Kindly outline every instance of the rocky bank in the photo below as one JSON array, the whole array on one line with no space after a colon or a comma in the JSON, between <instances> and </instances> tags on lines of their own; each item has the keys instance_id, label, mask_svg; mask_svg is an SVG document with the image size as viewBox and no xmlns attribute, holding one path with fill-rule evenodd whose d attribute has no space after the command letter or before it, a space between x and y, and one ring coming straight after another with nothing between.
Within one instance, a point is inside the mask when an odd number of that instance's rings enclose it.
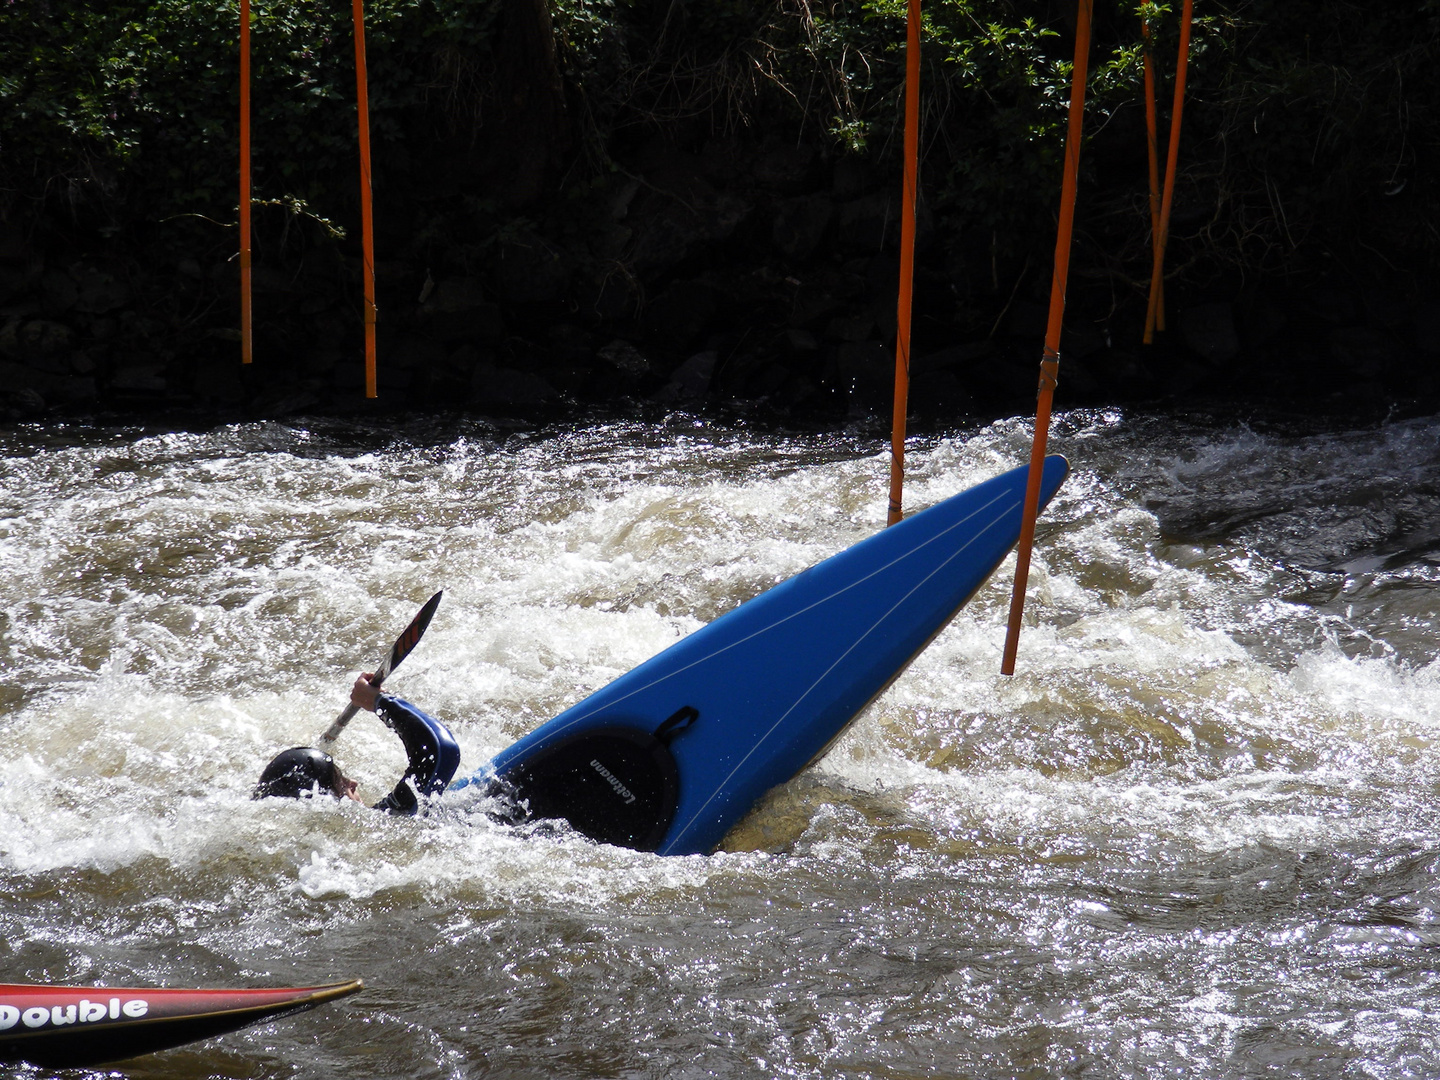
<instances>
[{"instance_id":1,"label":"rocky bank","mask_svg":"<svg viewBox=\"0 0 1440 1080\"><path fill-rule=\"evenodd\" d=\"M651 402L686 409L737 407L785 419L830 422L891 412L898 274L898 178L803 145L748 146L717 139L689 153L658 142L636 148L605 178L555 212L510 222L480 246L425 233L425 221L404 207L433 205L445 190L377 190L378 404L364 403L358 247L352 240L263 250L255 269L256 363L240 366L237 265L226 239L158 222L142 237L16 222L0 225L0 417L11 420L116 413L200 412L252 416L382 409L527 413ZM1168 330L1143 347L1143 267L1123 280L1080 246L1076 252L1062 352L1059 406L1200 401L1287 407L1428 407L1440 399L1432 321L1440 311L1440 293L1431 281L1327 257L1305 277L1171 285ZM925 421L1023 413L1032 408L1049 291L1048 252L1037 252L1019 275L998 273L988 238L968 236L963 222L937 221L921 206L910 411Z\"/></svg>"}]
</instances>

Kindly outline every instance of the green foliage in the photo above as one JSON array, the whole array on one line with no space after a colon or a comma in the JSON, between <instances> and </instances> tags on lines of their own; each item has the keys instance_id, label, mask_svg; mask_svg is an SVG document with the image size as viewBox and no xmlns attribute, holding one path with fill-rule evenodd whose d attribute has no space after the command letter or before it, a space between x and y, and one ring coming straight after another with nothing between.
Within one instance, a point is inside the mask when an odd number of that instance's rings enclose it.
<instances>
[{"instance_id":1,"label":"green foliage","mask_svg":"<svg viewBox=\"0 0 1440 1080\"><path fill-rule=\"evenodd\" d=\"M1390 224L1400 245L1440 245L1440 226L1430 213L1440 85L1428 76L1440 50L1440 0L1363 5L1354 0L1206 0L1196 14L1172 244L1242 267L1280 265L1313 243ZM122 0L86 5L54 0L0 0L0 211L25 199L100 225L190 214L227 222L235 217L238 104L238 0ZM576 193L632 132L698 142L718 133L774 135L895 166L901 146L907 0L552 0L550 11L571 110L588 166L569 173ZM924 0L922 57L923 191L929 207L948 228L1017 263L1053 235L1074 44L1074 0ZM349 5L317 0L255 0L253 11L253 126L256 200L340 222L354 190L356 153L354 61ZM378 171L422 170L444 136L483 125L502 0L368 0L366 7L372 129ZM1080 206L1082 239L1124 261L1147 244L1140 19L1150 19L1161 82L1162 146L1178 30L1178 1L1096 0ZM415 235L452 236L483 195L467 189L415 226Z\"/></svg>"},{"instance_id":2,"label":"green foliage","mask_svg":"<svg viewBox=\"0 0 1440 1080\"><path fill-rule=\"evenodd\" d=\"M238 149L239 4L190 0L79 5L41 0L12 0L0 10L0 123L5 179L12 192L38 193L64 180L73 193L97 189L114 213L116 201L135 200L160 213L191 210L234 219ZM349 5L303 0L257 0L252 6L252 122L256 195L321 200L342 173L355 171L356 137L354 42ZM370 0L365 9L372 137L378 145L400 145L430 128L425 108L444 86L436 78L446 49L485 50L498 3L469 0Z\"/></svg>"},{"instance_id":3,"label":"green foliage","mask_svg":"<svg viewBox=\"0 0 1440 1080\"><path fill-rule=\"evenodd\" d=\"M1232 0L1212 6L1197 22L1177 196L1182 238L1188 237L1192 251L1243 269L1289 270L1329 252L1383 248L1399 259L1407 249L1418 257L1440 245L1430 180L1437 144L1434 134L1440 115L1440 85L1430 76L1440 52L1440 5L1431 0L1365 5L1339 0L1297 6L1280 0Z\"/></svg>"},{"instance_id":4,"label":"green foliage","mask_svg":"<svg viewBox=\"0 0 1440 1080\"><path fill-rule=\"evenodd\" d=\"M922 6L922 137L924 141L924 183L935 208L949 212L950 219L988 237L997 232L1026 244L1038 218L1049 219L1058 187L1071 80L1074 34L1065 20L1073 5L1055 5L1041 17L1034 5L1002 0L930 0ZM828 130L847 150L894 157L901 145L907 4L904 0L840 0L825 7L813 6L785 72L794 86L822 71L829 94ZM1138 23L1115 38L1099 40L1093 55L1087 109L1093 127L1134 96L1140 77Z\"/></svg>"}]
</instances>

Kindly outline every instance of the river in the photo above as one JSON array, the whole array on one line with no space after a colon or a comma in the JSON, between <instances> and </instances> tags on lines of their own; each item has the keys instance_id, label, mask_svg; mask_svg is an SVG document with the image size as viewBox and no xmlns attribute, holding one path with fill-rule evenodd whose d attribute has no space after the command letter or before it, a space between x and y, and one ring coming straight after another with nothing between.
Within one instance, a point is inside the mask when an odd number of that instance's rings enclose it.
<instances>
[{"instance_id":1,"label":"river","mask_svg":"<svg viewBox=\"0 0 1440 1080\"><path fill-rule=\"evenodd\" d=\"M597 845L564 831L498 825L456 792L418 818L386 818L353 803L250 800L254 777L278 749L315 739L429 594L446 591L429 633L389 686L451 722L462 749L462 775L570 703L760 590L883 527L888 459L881 434L778 432L684 415L550 430L469 421L248 423L183 432L80 425L0 428L0 979L103 985L303 985L359 976L368 989L322 1009L123 1065L135 1078L716 1077L1408 1077L1440 1074L1440 419L1350 424L1099 411L1060 413L1052 442L1075 470L1041 521L1016 676L998 674L1013 558L821 761L761 803L712 856L665 858ZM1029 424L1016 420L920 435L909 450L906 507L919 508L1027 460ZM404 768L398 741L364 713L338 741L336 755L373 801Z\"/></svg>"}]
</instances>

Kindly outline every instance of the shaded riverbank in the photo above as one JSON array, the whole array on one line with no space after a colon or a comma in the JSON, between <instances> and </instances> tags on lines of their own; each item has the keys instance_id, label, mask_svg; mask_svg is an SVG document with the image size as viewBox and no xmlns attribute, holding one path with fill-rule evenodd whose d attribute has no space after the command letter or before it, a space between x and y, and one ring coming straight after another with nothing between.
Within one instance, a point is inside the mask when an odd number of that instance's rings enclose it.
<instances>
[{"instance_id":1,"label":"shaded riverbank","mask_svg":"<svg viewBox=\"0 0 1440 1080\"><path fill-rule=\"evenodd\" d=\"M738 2L722 11L683 12L676 6L393 1L373 5L374 179L382 409L582 412L632 401L766 412L780 420L826 425L890 411L897 283L901 9ZM0 163L0 416L12 418L176 409L257 417L351 410L361 394L359 237L348 13L282 3L256 10L255 370L240 370L235 210L237 57L231 11L165 2L137 22L126 8L89 9L68 21L43 8L0 14L14 77L0 88L7 151ZM1397 5L1357 25L1346 4L1305 11L1272 0L1252 0L1204 14L1196 28L1169 246L1168 330L1154 347L1141 344L1150 252L1138 21L1131 7L1099 5L1059 403L1164 407L1200 400L1254 407L1427 410L1437 400L1435 239L1432 62L1440 27L1427 8ZM923 54L924 112L911 406L922 421L941 423L1023 414L1033 401L1048 292L1074 7L1056 0L1020 26L1006 3L931 11ZM1156 24L1163 84L1176 29L1172 12Z\"/></svg>"}]
</instances>

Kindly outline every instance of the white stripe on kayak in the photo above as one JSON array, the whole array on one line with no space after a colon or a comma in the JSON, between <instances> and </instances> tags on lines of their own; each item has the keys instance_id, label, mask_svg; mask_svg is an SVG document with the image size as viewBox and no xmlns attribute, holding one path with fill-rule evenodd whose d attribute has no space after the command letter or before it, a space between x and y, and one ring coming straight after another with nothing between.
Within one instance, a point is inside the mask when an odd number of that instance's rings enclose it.
<instances>
[{"instance_id":1,"label":"white stripe on kayak","mask_svg":"<svg viewBox=\"0 0 1440 1080\"><path fill-rule=\"evenodd\" d=\"M816 679L752 746L750 750L736 765L680 830L674 836L673 840L657 853L664 854L676 845L693 826L720 792L743 767L749 759L774 732L825 679L868 637L872 634L900 607L929 581L963 553L972 545L1022 505L1022 501L1017 501L1009 506L982 528L964 545L956 550L919 581L868 628ZM958 522L932 539L938 539L964 522ZM921 544L902 558L920 551L925 545ZM992 506L1002 495L981 510ZM881 569L893 566L898 559ZM845 590L837 590L837 596Z\"/></svg>"},{"instance_id":2,"label":"white stripe on kayak","mask_svg":"<svg viewBox=\"0 0 1440 1080\"><path fill-rule=\"evenodd\" d=\"M990 501L929 539L899 555L892 560L830 594L708 654L659 677L617 698L605 702L577 716L555 731L552 735L558 735L600 711L609 708L713 659L758 637L844 594L944 538L950 532L962 526L992 507L1007 495L1003 492ZM991 529L1019 504L1013 504L978 531L966 545L955 552L957 556Z\"/></svg>"}]
</instances>

